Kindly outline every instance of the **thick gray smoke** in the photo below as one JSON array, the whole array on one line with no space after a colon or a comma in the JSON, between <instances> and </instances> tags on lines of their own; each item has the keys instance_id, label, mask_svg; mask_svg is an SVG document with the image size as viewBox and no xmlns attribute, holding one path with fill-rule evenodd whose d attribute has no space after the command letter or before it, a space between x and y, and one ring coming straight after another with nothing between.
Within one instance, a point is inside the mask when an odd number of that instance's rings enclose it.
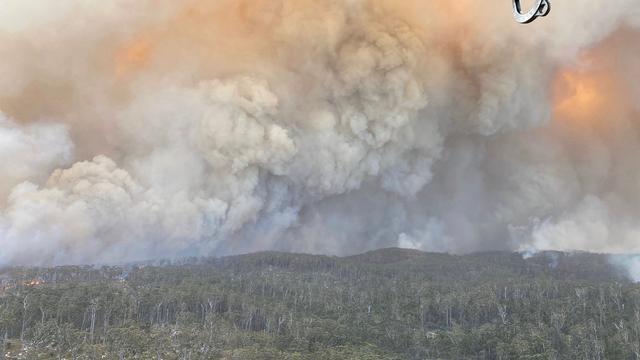
<instances>
[{"instance_id":1,"label":"thick gray smoke","mask_svg":"<svg viewBox=\"0 0 640 360\"><path fill-rule=\"evenodd\" d=\"M526 27L513 22L509 1L478 4L476 0L265 0L111 1L87 4L83 1L4 0L0 5L0 220L0 265L123 261L189 255L216 255L270 249L337 254L346 254L392 245L435 251L467 252L492 249L528 250L542 249L626 252L640 250L640 167L636 154L640 153L640 31L640 8L635 0L555 2L553 14Z\"/></svg>"}]
</instances>

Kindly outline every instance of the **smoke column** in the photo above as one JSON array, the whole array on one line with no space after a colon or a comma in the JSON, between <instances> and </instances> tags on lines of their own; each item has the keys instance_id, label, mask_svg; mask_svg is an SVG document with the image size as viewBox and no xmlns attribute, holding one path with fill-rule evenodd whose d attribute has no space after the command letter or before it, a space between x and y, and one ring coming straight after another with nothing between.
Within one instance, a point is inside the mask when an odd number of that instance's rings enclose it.
<instances>
[{"instance_id":1,"label":"smoke column","mask_svg":"<svg viewBox=\"0 0 640 360\"><path fill-rule=\"evenodd\" d=\"M344 255L391 245L457 253L484 250L582 250L621 253L640 251L640 123L640 8L636 0L596 1L555 1L553 14L526 27L513 22L509 1L480 3L474 0L217 0L117 0L104 2L24 0L4 0L0 10L0 266L111 262L191 255L220 255L269 249Z\"/></svg>"}]
</instances>

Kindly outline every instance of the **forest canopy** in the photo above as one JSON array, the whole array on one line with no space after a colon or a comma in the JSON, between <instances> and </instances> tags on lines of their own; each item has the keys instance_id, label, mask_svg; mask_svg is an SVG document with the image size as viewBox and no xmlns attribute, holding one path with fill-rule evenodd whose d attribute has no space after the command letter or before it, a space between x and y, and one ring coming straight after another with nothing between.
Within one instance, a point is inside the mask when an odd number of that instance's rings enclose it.
<instances>
[{"instance_id":1,"label":"forest canopy","mask_svg":"<svg viewBox=\"0 0 640 360\"><path fill-rule=\"evenodd\" d=\"M12 268L0 271L0 348L8 359L415 359L637 359L640 354L640 286L627 279L611 262L610 256L581 253L544 252L525 258L521 254L500 252L458 256L388 248L347 258L270 252L222 258L201 258L101 267Z\"/></svg>"}]
</instances>

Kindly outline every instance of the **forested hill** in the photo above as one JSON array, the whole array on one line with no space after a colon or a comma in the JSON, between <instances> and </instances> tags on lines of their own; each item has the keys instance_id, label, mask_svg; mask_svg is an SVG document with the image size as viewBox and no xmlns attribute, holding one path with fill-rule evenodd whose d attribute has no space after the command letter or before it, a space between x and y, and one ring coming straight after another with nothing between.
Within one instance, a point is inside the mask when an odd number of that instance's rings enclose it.
<instances>
[{"instance_id":1,"label":"forested hill","mask_svg":"<svg viewBox=\"0 0 640 360\"><path fill-rule=\"evenodd\" d=\"M627 280L619 269L611 264L609 256L583 253L571 254L547 252L524 258L521 254L499 252L457 256L398 249L386 249L344 258L270 252L220 258L200 258L116 266L92 267L69 266L46 269L18 268L0 270L0 349L7 358L46 359L378 359L637 359L640 355L640 286Z\"/></svg>"}]
</instances>

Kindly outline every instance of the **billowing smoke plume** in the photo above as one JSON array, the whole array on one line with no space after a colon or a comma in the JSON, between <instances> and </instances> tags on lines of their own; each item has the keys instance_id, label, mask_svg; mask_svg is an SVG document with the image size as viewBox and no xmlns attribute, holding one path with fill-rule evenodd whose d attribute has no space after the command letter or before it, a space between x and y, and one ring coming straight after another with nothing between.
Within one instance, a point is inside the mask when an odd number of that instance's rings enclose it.
<instances>
[{"instance_id":1,"label":"billowing smoke plume","mask_svg":"<svg viewBox=\"0 0 640 360\"><path fill-rule=\"evenodd\" d=\"M510 1L481 3L473 0L217 0L121 0L87 4L82 1L5 0L0 5L0 217L0 265L107 262L190 255L216 255L268 249L345 254L391 245L457 253L493 249L527 250L544 249L626 252L639 250L640 222L640 106L640 8L635 0L597 1L556 1L551 15L525 27L512 21Z\"/></svg>"}]
</instances>

